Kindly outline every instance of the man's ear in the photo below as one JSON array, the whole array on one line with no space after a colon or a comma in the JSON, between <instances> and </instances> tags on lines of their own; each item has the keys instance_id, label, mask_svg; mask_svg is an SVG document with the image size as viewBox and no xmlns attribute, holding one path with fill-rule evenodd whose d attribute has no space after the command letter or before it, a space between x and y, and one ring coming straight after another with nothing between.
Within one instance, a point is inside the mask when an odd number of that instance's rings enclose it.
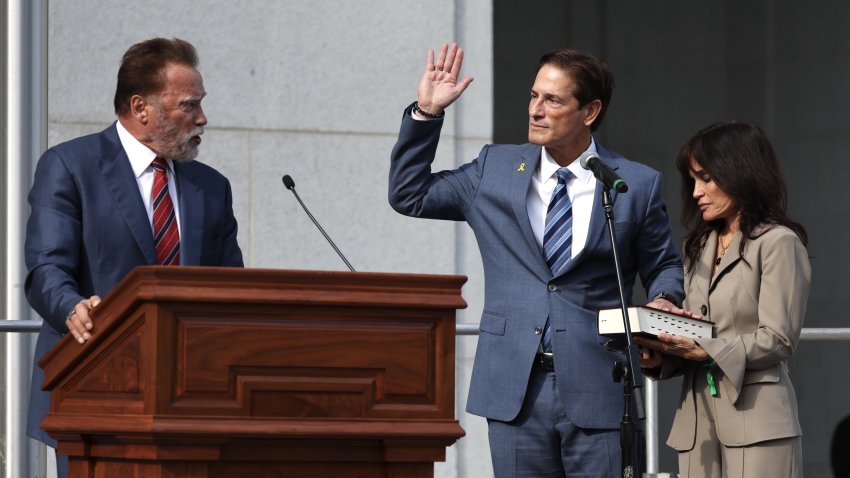
<instances>
[{"instance_id":1,"label":"man's ear","mask_svg":"<svg viewBox=\"0 0 850 478\"><path fill-rule=\"evenodd\" d=\"M596 99L585 105L582 109L585 111L585 114L584 124L589 127L593 124L599 115L602 109L602 103L600 99Z\"/></svg>"},{"instance_id":2,"label":"man's ear","mask_svg":"<svg viewBox=\"0 0 850 478\"><path fill-rule=\"evenodd\" d=\"M148 108L149 104L145 98L139 95L133 95L130 100L130 114L135 120L142 124L148 124L150 109Z\"/></svg>"}]
</instances>

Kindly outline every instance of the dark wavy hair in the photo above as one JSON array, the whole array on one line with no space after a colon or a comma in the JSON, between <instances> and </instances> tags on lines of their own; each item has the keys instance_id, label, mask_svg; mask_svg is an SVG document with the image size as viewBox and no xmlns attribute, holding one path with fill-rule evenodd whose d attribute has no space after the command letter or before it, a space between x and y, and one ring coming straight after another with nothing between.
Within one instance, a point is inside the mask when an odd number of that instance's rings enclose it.
<instances>
[{"instance_id":1,"label":"dark wavy hair","mask_svg":"<svg viewBox=\"0 0 850 478\"><path fill-rule=\"evenodd\" d=\"M686 235L684 253L692 267L697 261L711 231L723 232L724 220L703 221L697 202L693 198L694 180L691 176L691 160L696 161L716 185L725 192L740 211L740 228L743 237L738 254L742 254L746 241L754 239L768 230L757 233L757 227L764 225L782 225L794 231L805 246L809 240L804 227L787 216L787 191L774 150L762 130L756 126L745 122L730 121L712 124L698 132L683 145L678 154L676 162L682 181L681 193L683 202L682 223L690 232Z\"/></svg>"},{"instance_id":2,"label":"dark wavy hair","mask_svg":"<svg viewBox=\"0 0 850 478\"><path fill-rule=\"evenodd\" d=\"M194 46L189 42L179 39L154 38L136 44L130 47L124 55L117 76L117 84L114 99L114 106L116 114L123 115L130 113L130 98L136 94L145 97L162 91L166 80L163 74L165 67L170 64L184 65L197 69L198 59Z\"/></svg>"},{"instance_id":3,"label":"dark wavy hair","mask_svg":"<svg viewBox=\"0 0 850 478\"><path fill-rule=\"evenodd\" d=\"M614 86L614 80L613 75L607 63L585 52L574 49L559 49L547 53L540 58L537 68L538 73L543 66L553 65L568 73L576 86L573 95L579 101L579 106L583 107L594 100L599 99L601 103L601 110L591 126L591 131L596 131L602 122L612 97Z\"/></svg>"}]
</instances>

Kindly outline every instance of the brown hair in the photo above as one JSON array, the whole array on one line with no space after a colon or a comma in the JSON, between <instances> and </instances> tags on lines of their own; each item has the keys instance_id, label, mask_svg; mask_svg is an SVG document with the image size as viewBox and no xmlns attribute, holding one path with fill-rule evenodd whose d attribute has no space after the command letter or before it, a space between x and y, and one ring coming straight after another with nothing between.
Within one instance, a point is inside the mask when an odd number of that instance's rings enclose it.
<instances>
[{"instance_id":1,"label":"brown hair","mask_svg":"<svg viewBox=\"0 0 850 478\"><path fill-rule=\"evenodd\" d=\"M606 63L591 55L582 51L574 49L558 49L550 52L542 56L538 63L537 72L545 65L553 65L568 73L576 86L573 95L582 107L597 99L601 101L601 110L591 126L591 131L596 131L601 124L603 120L612 96L614 87L614 81L613 74Z\"/></svg>"},{"instance_id":2,"label":"brown hair","mask_svg":"<svg viewBox=\"0 0 850 478\"><path fill-rule=\"evenodd\" d=\"M135 95L146 96L159 92L165 87L165 80L162 72L168 64L186 65L196 69L198 62L197 54L193 45L186 41L177 38L171 39L155 38L132 45L123 56L117 77L117 83L114 101L115 112L119 115L130 113L130 98Z\"/></svg>"},{"instance_id":3,"label":"brown hair","mask_svg":"<svg viewBox=\"0 0 850 478\"><path fill-rule=\"evenodd\" d=\"M711 231L722 231L723 219L707 222L703 220L697 203L692 196L695 182L691 174L691 160L696 161L716 185L725 192L740 211L740 227L743 237L739 253L742 253L747 240L757 238L759 225L781 225L787 227L795 232L803 244L807 244L807 234L804 227L787 216L787 189L780 170L777 155L762 130L756 126L745 122L730 121L713 124L701 130L688 140L679 151L676 162L682 181L681 193L683 202L682 223L690 231L685 238L684 251L692 266L697 263L701 251Z\"/></svg>"}]
</instances>

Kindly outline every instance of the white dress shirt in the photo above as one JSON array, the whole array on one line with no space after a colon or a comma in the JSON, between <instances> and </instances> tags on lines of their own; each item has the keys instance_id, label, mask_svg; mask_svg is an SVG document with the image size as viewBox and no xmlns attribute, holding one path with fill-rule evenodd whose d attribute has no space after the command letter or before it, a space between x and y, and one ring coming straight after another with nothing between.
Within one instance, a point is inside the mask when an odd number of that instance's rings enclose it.
<instances>
[{"instance_id":1,"label":"white dress shirt","mask_svg":"<svg viewBox=\"0 0 850 478\"><path fill-rule=\"evenodd\" d=\"M149 221L153 225L153 206L151 200L151 194L153 186L154 170L151 164L156 157L156 153L140 142L128 132L119 119L116 123L117 132L121 143L129 159L130 164L135 176L139 191L146 209ZM179 231L182 237L179 205L175 175L172 160L166 158L168 182L168 189L173 205Z\"/></svg>"},{"instance_id":2,"label":"white dress shirt","mask_svg":"<svg viewBox=\"0 0 850 478\"><path fill-rule=\"evenodd\" d=\"M567 166L573 176L567 183L567 193L572 203L572 242L571 257L577 256L585 246L587 239L596 188L596 182L592 172L581 167L577 159ZM527 210L533 231L538 243L542 246L547 210L554 190L557 185L556 171L561 167L551 157L544 146L541 153L541 160L530 185L527 195ZM596 153L595 140L592 139L590 145L586 151Z\"/></svg>"}]
</instances>

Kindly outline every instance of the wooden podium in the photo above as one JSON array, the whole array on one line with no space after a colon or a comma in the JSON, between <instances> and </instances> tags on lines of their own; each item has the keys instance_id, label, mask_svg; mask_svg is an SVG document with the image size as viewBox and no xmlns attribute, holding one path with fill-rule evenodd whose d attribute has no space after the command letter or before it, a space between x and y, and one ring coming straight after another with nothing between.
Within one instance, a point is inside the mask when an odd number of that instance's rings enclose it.
<instances>
[{"instance_id":1,"label":"wooden podium","mask_svg":"<svg viewBox=\"0 0 850 478\"><path fill-rule=\"evenodd\" d=\"M82 346L68 335L39 362L47 375L42 388L52 390L52 409L41 426L59 440L58 452L70 456L70 476L79 478L222 477L433 477L433 462L445 460L445 449L465 434L454 416L455 310L466 306L459 292L466 277L452 276L219 268L148 266L135 269L95 310L93 338Z\"/></svg>"}]
</instances>

